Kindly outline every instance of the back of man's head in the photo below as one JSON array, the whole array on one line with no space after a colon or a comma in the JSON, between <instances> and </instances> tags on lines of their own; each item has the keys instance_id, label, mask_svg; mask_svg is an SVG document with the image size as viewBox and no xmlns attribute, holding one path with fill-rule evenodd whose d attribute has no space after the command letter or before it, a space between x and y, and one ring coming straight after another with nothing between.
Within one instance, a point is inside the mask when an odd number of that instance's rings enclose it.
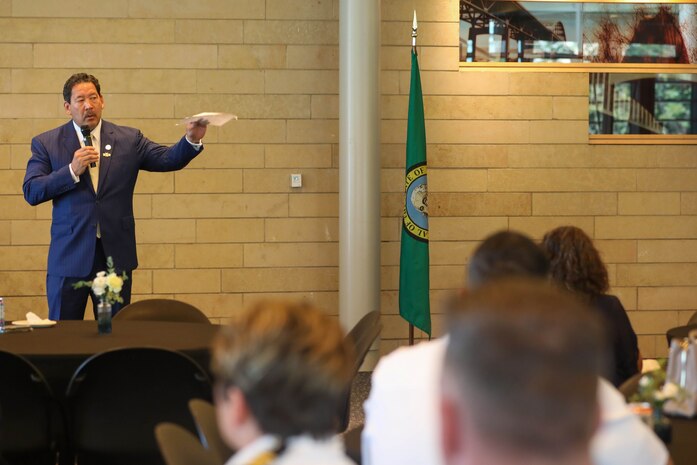
<instances>
[{"instance_id":1,"label":"back of man's head","mask_svg":"<svg viewBox=\"0 0 697 465\"><path fill-rule=\"evenodd\" d=\"M576 298L548 285L544 280L516 279L486 284L463 297L451 312L452 316L444 373L443 394L443 429L446 457L457 456L459 436L452 431L475 435L462 440L472 447L472 437L477 439L476 450L502 457L535 457L563 463L572 463L568 458L576 454L588 454L588 444L598 422L597 390L598 376L606 363L599 321ZM465 463L455 459L447 463Z\"/></svg>"},{"instance_id":2,"label":"back of man's head","mask_svg":"<svg viewBox=\"0 0 697 465\"><path fill-rule=\"evenodd\" d=\"M487 237L475 250L470 260L468 268L468 288L474 289L493 280L515 277L545 277L549 270L549 262L543 250L527 236L515 231L502 231Z\"/></svg>"},{"instance_id":3,"label":"back of man's head","mask_svg":"<svg viewBox=\"0 0 697 465\"><path fill-rule=\"evenodd\" d=\"M346 343L338 321L309 304L283 301L266 300L259 302L234 316L230 325L223 329L215 340L212 351L212 367L216 380L217 390L224 395L230 389L237 389L243 393L245 401L261 432L284 438L303 434L324 437L336 432L338 424L337 413L351 380L353 361L353 349Z\"/></svg>"}]
</instances>

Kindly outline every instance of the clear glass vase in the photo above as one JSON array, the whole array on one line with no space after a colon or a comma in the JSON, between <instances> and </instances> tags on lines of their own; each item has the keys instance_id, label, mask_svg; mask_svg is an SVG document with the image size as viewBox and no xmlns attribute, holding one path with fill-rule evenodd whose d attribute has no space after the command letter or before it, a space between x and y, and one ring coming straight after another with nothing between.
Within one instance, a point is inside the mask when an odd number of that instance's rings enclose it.
<instances>
[{"instance_id":1,"label":"clear glass vase","mask_svg":"<svg viewBox=\"0 0 697 465\"><path fill-rule=\"evenodd\" d=\"M98 330L99 334L110 334L112 331L112 305L101 301L98 305L97 314Z\"/></svg>"},{"instance_id":2,"label":"clear glass vase","mask_svg":"<svg viewBox=\"0 0 697 465\"><path fill-rule=\"evenodd\" d=\"M665 414L663 411L662 404L658 405L654 405L652 413L652 423L653 429L657 436L667 445L671 443L672 439L672 425L669 418Z\"/></svg>"}]
</instances>

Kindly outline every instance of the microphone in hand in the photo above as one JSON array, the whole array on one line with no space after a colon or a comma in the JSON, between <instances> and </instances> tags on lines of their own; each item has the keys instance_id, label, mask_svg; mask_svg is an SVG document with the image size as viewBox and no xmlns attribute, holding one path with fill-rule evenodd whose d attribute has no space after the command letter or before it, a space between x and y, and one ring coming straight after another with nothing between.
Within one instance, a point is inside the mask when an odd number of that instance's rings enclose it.
<instances>
[{"instance_id":1,"label":"microphone in hand","mask_svg":"<svg viewBox=\"0 0 697 465\"><path fill-rule=\"evenodd\" d=\"M92 144L91 132L88 125L84 125L80 127L84 140L85 146L92 146ZM96 167L96 163L91 161L90 165L91 169Z\"/></svg>"}]
</instances>

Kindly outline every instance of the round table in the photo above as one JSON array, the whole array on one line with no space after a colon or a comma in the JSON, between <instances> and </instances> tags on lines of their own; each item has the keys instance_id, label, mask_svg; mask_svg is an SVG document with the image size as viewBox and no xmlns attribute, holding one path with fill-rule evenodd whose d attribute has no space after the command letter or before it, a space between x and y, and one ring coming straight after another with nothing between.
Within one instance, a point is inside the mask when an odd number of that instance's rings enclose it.
<instances>
[{"instance_id":1,"label":"round table","mask_svg":"<svg viewBox=\"0 0 697 465\"><path fill-rule=\"evenodd\" d=\"M90 356L110 349L136 347L157 347L179 351L190 356L200 364L204 370L209 371L209 347L220 326L201 323L168 322L160 321L113 321L112 334L98 334L96 321L60 321L54 326L46 328L38 328L25 332L11 332L0 334L0 349L23 356L31 362L44 374L56 397L63 398L73 373Z\"/></svg>"}]
</instances>

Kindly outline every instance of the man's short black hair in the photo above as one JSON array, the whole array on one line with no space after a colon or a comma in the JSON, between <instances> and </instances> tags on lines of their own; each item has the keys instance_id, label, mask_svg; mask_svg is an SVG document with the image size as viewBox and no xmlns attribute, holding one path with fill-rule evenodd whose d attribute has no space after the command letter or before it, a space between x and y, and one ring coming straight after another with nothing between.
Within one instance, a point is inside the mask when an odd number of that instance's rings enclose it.
<instances>
[{"instance_id":1,"label":"man's short black hair","mask_svg":"<svg viewBox=\"0 0 697 465\"><path fill-rule=\"evenodd\" d=\"M468 269L468 287L472 289L480 286L490 281L503 278L522 277L535 277L542 278L546 277L549 271L549 262L542 248L526 235L513 231L501 231L486 238L475 250L470 261Z\"/></svg>"},{"instance_id":2,"label":"man's short black hair","mask_svg":"<svg viewBox=\"0 0 697 465\"><path fill-rule=\"evenodd\" d=\"M71 99L72 92L72 88L77 84L85 82L92 83L95 87L99 96L101 96L101 88L98 80L95 76L85 73L76 73L69 77L65 83L63 89L63 93L64 101L70 103Z\"/></svg>"}]
</instances>

